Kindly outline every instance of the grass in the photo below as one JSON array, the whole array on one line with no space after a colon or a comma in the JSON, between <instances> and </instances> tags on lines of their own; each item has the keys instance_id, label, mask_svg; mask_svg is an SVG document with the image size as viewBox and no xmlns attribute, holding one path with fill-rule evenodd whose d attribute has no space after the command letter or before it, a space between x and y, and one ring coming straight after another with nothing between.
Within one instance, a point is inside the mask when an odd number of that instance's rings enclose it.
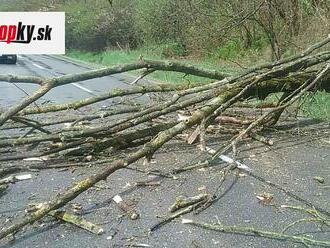
<instances>
[{"instance_id":1,"label":"grass","mask_svg":"<svg viewBox=\"0 0 330 248\"><path fill-rule=\"evenodd\" d=\"M99 64L107 66L112 66L127 63L136 62L142 54L144 58L154 60L162 60L164 59L161 52L161 49L152 47L147 49L128 50L115 50L107 51L99 53L85 52L76 50L71 50L67 51L66 55L73 58L85 61ZM157 71L148 76L149 78L164 82L171 83L179 83L188 82L195 83L210 82L211 80L200 77L189 75L185 75L184 73L166 72ZM192 60L188 59L180 59L179 62L187 63L202 67L208 69L214 69L233 74L237 71L225 67L221 67L217 64L215 60L210 58L211 59L196 59Z\"/></svg>"},{"instance_id":2,"label":"grass","mask_svg":"<svg viewBox=\"0 0 330 248\"><path fill-rule=\"evenodd\" d=\"M133 62L136 62L140 55L148 59L160 60L164 59L162 55L161 49L153 47L149 48L126 51L127 50L114 50L97 53L86 52L74 50L69 50L66 55L70 57L85 61L99 64L107 66L111 66L116 65ZM317 93L305 97L301 109L304 114L308 117L319 120L330 121L330 94L325 92L315 92ZM188 82L193 83L200 82L198 83L205 82L206 83L212 81L207 79L189 75L187 76L182 73L164 72L157 71L148 76L151 79L169 83L179 83ZM237 73L238 68L230 69L230 65L221 66L219 60L212 56L196 59L180 59L180 62L183 62L209 69L216 69L224 72L233 74Z\"/></svg>"},{"instance_id":3,"label":"grass","mask_svg":"<svg viewBox=\"0 0 330 248\"><path fill-rule=\"evenodd\" d=\"M321 120L330 121L330 94L324 91L319 91L311 95L305 97L304 102L302 106L302 110L305 115L314 119Z\"/></svg>"}]
</instances>

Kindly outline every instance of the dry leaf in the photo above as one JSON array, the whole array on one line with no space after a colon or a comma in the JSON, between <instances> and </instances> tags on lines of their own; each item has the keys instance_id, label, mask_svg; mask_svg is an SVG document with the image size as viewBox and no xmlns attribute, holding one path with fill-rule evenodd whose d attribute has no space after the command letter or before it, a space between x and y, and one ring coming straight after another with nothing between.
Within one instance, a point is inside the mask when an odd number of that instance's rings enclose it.
<instances>
[{"instance_id":1,"label":"dry leaf","mask_svg":"<svg viewBox=\"0 0 330 248\"><path fill-rule=\"evenodd\" d=\"M267 193L268 192L263 192L263 193L256 196L259 201L264 204L270 204L272 202L273 198L273 194Z\"/></svg>"}]
</instances>

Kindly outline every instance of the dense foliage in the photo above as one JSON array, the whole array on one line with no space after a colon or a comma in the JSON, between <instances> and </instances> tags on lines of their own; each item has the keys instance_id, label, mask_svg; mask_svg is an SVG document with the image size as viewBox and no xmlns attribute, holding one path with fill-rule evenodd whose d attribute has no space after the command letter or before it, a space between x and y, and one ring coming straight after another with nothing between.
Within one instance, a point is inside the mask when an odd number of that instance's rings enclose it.
<instances>
[{"instance_id":1,"label":"dense foliage","mask_svg":"<svg viewBox=\"0 0 330 248\"><path fill-rule=\"evenodd\" d=\"M175 57L189 55L198 55L211 53L217 57L225 59L240 55L248 50L257 51L261 49L270 48L273 59L277 59L297 48L318 39L330 30L330 0L202 0L111 0L9 0L1 0L0 7L4 10L34 10L67 11L67 47L92 51L98 51L110 48L130 49L142 46L156 45L162 48L164 57Z\"/></svg>"}]
</instances>

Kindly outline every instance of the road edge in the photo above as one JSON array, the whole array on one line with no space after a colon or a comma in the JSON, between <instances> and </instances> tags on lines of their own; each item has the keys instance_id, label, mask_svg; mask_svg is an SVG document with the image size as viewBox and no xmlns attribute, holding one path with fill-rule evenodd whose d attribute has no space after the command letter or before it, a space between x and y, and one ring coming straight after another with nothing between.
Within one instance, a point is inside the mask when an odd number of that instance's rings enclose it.
<instances>
[{"instance_id":1,"label":"road edge","mask_svg":"<svg viewBox=\"0 0 330 248\"><path fill-rule=\"evenodd\" d=\"M106 66L99 64L85 61L74 58L64 55L46 55L52 58L65 61L81 67L84 67L90 69L98 69L106 67Z\"/></svg>"},{"instance_id":2,"label":"road edge","mask_svg":"<svg viewBox=\"0 0 330 248\"><path fill-rule=\"evenodd\" d=\"M100 64L89 62L82 60L74 58L64 55L46 55L51 58L64 61L87 69L98 69L105 68L108 66ZM134 80L140 75L137 75L132 72L127 72L123 73L120 74L124 75L126 78L127 76L127 80ZM164 84L165 82L160 81L156 79L150 78L152 79L146 78L145 77L142 81L149 83L153 83Z\"/></svg>"}]
</instances>

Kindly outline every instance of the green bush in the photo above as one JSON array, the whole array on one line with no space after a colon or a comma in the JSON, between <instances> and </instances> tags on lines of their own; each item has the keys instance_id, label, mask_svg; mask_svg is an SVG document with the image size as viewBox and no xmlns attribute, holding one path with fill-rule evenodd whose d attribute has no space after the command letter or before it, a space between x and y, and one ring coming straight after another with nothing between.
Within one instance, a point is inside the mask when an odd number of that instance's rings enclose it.
<instances>
[{"instance_id":1,"label":"green bush","mask_svg":"<svg viewBox=\"0 0 330 248\"><path fill-rule=\"evenodd\" d=\"M187 54L186 51L185 45L179 42L170 42L162 46L161 56L164 58L171 58L182 57L186 55Z\"/></svg>"},{"instance_id":2,"label":"green bush","mask_svg":"<svg viewBox=\"0 0 330 248\"><path fill-rule=\"evenodd\" d=\"M178 4L178 0L161 0L155 1L143 0L135 1L135 11L134 18L135 26L141 35L143 42L148 44L161 43L166 43L167 41L176 40L180 39L182 32L185 27L180 22L179 17L177 12ZM185 13L180 13L183 15Z\"/></svg>"},{"instance_id":3,"label":"green bush","mask_svg":"<svg viewBox=\"0 0 330 248\"><path fill-rule=\"evenodd\" d=\"M86 5L78 1L70 1L63 6L66 13L66 44L67 48L73 48L92 51L102 50L106 45L106 35L98 30L97 31L98 26L96 25L98 22L99 16L93 8Z\"/></svg>"},{"instance_id":4,"label":"green bush","mask_svg":"<svg viewBox=\"0 0 330 248\"><path fill-rule=\"evenodd\" d=\"M93 6L83 1L68 0L61 8L66 11L66 40L68 48L80 49L90 51L99 51L104 50L109 47L124 48L132 48L136 47L136 41L134 28L130 17L132 14L130 8L126 8L129 1L113 1L117 4L110 6L107 0L99 0L93 1Z\"/></svg>"},{"instance_id":5,"label":"green bush","mask_svg":"<svg viewBox=\"0 0 330 248\"><path fill-rule=\"evenodd\" d=\"M257 52L262 51L266 46L267 48L268 43L268 39L265 37L256 37L253 41L250 48L254 51Z\"/></svg>"},{"instance_id":6,"label":"green bush","mask_svg":"<svg viewBox=\"0 0 330 248\"><path fill-rule=\"evenodd\" d=\"M222 59L230 59L238 57L243 51L243 46L242 42L238 39L237 38L229 41L224 45L218 48L215 52L215 56Z\"/></svg>"}]
</instances>

